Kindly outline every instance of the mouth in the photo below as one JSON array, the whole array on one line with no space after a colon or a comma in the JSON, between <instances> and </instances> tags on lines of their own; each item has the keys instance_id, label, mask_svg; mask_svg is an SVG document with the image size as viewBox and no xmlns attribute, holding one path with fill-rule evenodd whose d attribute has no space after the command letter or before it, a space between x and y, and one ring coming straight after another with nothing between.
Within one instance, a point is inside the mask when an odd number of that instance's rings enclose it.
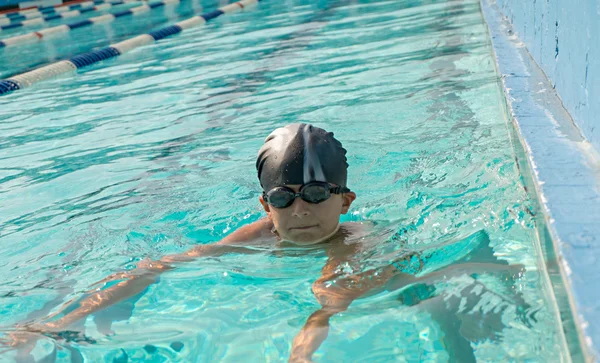
<instances>
[{"instance_id":1,"label":"mouth","mask_svg":"<svg viewBox=\"0 0 600 363\"><path fill-rule=\"evenodd\" d=\"M318 227L316 226L318 225L311 225L307 226L303 226L295 227L290 228L290 230L307 230Z\"/></svg>"}]
</instances>

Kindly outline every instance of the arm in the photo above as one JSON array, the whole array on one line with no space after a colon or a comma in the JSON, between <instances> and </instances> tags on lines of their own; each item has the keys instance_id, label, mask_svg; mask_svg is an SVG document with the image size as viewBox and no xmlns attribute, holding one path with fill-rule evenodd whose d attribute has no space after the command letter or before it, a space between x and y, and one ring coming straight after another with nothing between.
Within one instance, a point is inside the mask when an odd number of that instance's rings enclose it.
<instances>
[{"instance_id":1,"label":"arm","mask_svg":"<svg viewBox=\"0 0 600 363\"><path fill-rule=\"evenodd\" d=\"M249 249L241 244L257 239L268 234L270 235L273 224L271 220L267 218L263 219L241 227L217 243L197 246L184 253L165 256L160 261L164 263L179 262L185 262L193 260L198 257L220 256L225 254L234 253L256 253L255 250Z\"/></svg>"},{"instance_id":2,"label":"arm","mask_svg":"<svg viewBox=\"0 0 600 363\"><path fill-rule=\"evenodd\" d=\"M64 330L72 324L92 314L143 292L147 287L156 282L161 273L175 268L170 263L193 261L196 257L219 256L230 253L251 253L255 251L240 245L266 234L273 227L269 219L262 219L249 225L244 226L235 231L217 243L199 246L193 248L185 253L166 256L158 261L141 261L135 270L114 274L94 285L104 284L109 282L120 281L104 289L98 288L90 291L84 296L76 301L72 300L64 304L60 311L43 320L49 320L76 305L74 309L58 319L53 321L32 325L30 330L49 331L57 331Z\"/></svg>"},{"instance_id":3,"label":"arm","mask_svg":"<svg viewBox=\"0 0 600 363\"><path fill-rule=\"evenodd\" d=\"M321 305L321 308L309 316L303 328L293 341L290 362L310 362L313 354L327 337L329 329L329 320L335 314L345 311L354 300L370 292L376 291L381 288L393 277L403 277L406 285L417 280L414 276L399 272L392 264L383 268L366 271L362 273L346 277L337 278L340 274L334 272L340 261L329 260L323 270L323 274L312 286L313 293Z\"/></svg>"},{"instance_id":4,"label":"arm","mask_svg":"<svg viewBox=\"0 0 600 363\"><path fill-rule=\"evenodd\" d=\"M313 293L323 307L310 315L300 333L293 340L290 362L310 362L312 356L328 335L330 318L335 314L345 311L354 300L365 295L378 292L384 289L392 291L417 283L433 283L437 281L464 274L481 273L519 273L523 271L523 265L503 265L488 263L467 263L449 266L419 277L405 273L397 265L398 261L383 268L370 270L352 276L335 278L341 274L332 272L339 265L339 261L329 261L323 269L323 274L313 285ZM405 258L398 260L402 262Z\"/></svg>"}]
</instances>

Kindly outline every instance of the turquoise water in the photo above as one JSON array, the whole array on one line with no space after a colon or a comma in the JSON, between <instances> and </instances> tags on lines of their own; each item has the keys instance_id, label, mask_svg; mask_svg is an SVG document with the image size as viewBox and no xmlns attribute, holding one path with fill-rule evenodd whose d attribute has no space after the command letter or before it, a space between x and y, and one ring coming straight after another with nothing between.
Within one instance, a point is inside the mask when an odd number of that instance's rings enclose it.
<instances>
[{"instance_id":1,"label":"turquoise water","mask_svg":"<svg viewBox=\"0 0 600 363\"><path fill-rule=\"evenodd\" d=\"M0 48L0 77L6 78L52 62L70 58L93 49L108 46L137 35L149 32L188 18L197 13L202 13L202 9L213 10L218 6L217 1L205 1L203 5L199 0L184 0L177 4L170 4L136 16L130 15L119 18L112 22L77 28L60 36L48 38L43 41L4 48ZM32 32L45 28L74 23L92 17L110 13L114 13L140 6L142 2L119 5L107 10L90 13L85 13L77 17L53 20L45 24L11 29L0 32L0 40ZM160 0L151 0L152 4Z\"/></svg>"},{"instance_id":2,"label":"turquoise water","mask_svg":"<svg viewBox=\"0 0 600 363\"><path fill-rule=\"evenodd\" d=\"M330 335L314 356L315 361L415 361L448 362L447 336L466 336L478 361L569 361L555 305L538 249L533 216L534 206L521 183L486 32L477 1L266 1L250 11L221 18L204 28L189 31L69 76L45 82L0 98L0 251L4 257L0 265L0 325L6 334L19 322L39 319L57 310L64 302L80 297L96 282L115 272L130 268L143 257L156 258L218 240L236 228L264 216L257 201L260 192L254 165L257 150L272 129L293 122L307 122L333 131L349 151L349 185L359 196L344 221L370 224L369 234L354 241L363 246L353 272L387 264L389 256L455 242L485 230L498 259L524 265L526 270L513 281L495 273L463 274L401 291L387 291L355 301L346 312L332 317ZM42 336L30 355L37 360L142 361L255 362L287 360L293 339L311 313L320 308L310 289L327 258L319 249L307 251L293 250L202 259L167 273L144 294L80 323L85 332L77 340ZM11 65L11 74L53 57L64 57L134 35L126 32L151 27L139 17L89 31L81 46L57 47L64 39L24 48L19 64L10 49L0 50L0 64ZM443 322L454 316L463 324L459 332ZM1 358L14 361L17 352L8 350ZM454 257L439 258L431 263L448 264ZM203 6L210 11L218 4L206 2Z\"/></svg>"}]
</instances>

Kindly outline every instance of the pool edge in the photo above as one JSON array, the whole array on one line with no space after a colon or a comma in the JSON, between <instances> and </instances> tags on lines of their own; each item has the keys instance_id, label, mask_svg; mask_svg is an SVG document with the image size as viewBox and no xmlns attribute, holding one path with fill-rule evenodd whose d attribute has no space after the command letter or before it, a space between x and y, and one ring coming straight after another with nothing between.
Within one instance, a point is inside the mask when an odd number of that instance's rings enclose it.
<instances>
[{"instance_id":1,"label":"pool edge","mask_svg":"<svg viewBox=\"0 0 600 363\"><path fill-rule=\"evenodd\" d=\"M493 0L480 0L483 16L488 27L492 48L506 103L507 116L511 125L511 136L525 186L539 206L536 220L539 241L548 256L547 267L556 269L561 278L563 287L552 285L556 300L567 299L570 311L566 313L557 300L562 323L575 325L577 342L567 341L571 355L574 344L579 345L581 356L571 356L574 361L594 361L598 359L598 343L600 339L600 315L597 303L598 295L596 291L595 264L600 255L596 247L600 233L600 225L597 218L600 214L600 160L596 151L583 137L544 73L535 62L524 45L514 34L511 26L505 19ZM564 334L569 341L568 333ZM561 287L565 296L561 295Z\"/></svg>"}]
</instances>

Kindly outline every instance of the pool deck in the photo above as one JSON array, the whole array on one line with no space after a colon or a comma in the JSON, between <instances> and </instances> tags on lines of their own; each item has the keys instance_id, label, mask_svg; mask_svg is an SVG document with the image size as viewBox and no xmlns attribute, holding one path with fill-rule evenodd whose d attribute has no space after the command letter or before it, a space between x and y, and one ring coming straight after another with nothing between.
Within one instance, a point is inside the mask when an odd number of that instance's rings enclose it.
<instances>
[{"instance_id":1,"label":"pool deck","mask_svg":"<svg viewBox=\"0 0 600 363\"><path fill-rule=\"evenodd\" d=\"M595 361L599 359L600 344L600 253L600 157L597 150L583 137L546 76L532 58L524 44L519 40L493 0L481 0L481 7L488 26L507 105L508 116L516 131L517 138L525 152L525 164L531 172L532 187L537 197L541 211L540 215L543 226L537 227L547 230L557 266L566 290L566 299L574 316L576 331L581 348L579 357L573 357L573 361Z\"/></svg>"}]
</instances>

